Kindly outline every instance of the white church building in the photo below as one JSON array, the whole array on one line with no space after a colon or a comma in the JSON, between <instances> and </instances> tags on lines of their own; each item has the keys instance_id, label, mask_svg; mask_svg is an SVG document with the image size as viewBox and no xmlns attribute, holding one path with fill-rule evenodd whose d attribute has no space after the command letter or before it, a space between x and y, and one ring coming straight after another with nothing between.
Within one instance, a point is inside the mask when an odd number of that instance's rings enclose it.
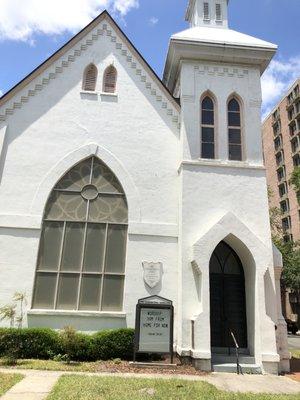
<instances>
[{"instance_id":1,"label":"white church building","mask_svg":"<svg viewBox=\"0 0 300 400\"><path fill-rule=\"evenodd\" d=\"M27 297L26 326L60 329L69 324L82 331L90 332L109 328L134 327L137 300L154 294L172 300L175 309L174 348L178 355L203 370L209 370L232 359L234 345L231 332L235 335L243 356L242 362L253 365L263 373L276 373L289 369L286 328L281 312L280 293L281 256L272 245L268 209L267 188L261 141L261 76L277 50L275 45L229 29L227 16L228 0L189 0L186 16L190 28L171 37L162 81L155 73L106 10L46 61L0 99L0 306L10 303L15 291L26 291Z\"/></svg>"}]
</instances>

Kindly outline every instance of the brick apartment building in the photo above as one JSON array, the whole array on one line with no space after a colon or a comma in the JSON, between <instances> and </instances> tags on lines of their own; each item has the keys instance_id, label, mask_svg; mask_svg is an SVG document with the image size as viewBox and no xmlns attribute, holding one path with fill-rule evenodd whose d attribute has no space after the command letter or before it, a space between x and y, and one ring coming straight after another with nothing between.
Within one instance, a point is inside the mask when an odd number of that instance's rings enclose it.
<instances>
[{"instance_id":1,"label":"brick apartment building","mask_svg":"<svg viewBox=\"0 0 300 400\"><path fill-rule=\"evenodd\" d=\"M263 144L264 156L267 174L267 181L272 193L270 200L271 207L278 207L282 213L282 225L285 241L293 240L296 241L300 240L300 208L295 190L289 184L290 177L295 167L300 165L300 77L293 85L288 92L276 106L263 123Z\"/></svg>"}]
</instances>

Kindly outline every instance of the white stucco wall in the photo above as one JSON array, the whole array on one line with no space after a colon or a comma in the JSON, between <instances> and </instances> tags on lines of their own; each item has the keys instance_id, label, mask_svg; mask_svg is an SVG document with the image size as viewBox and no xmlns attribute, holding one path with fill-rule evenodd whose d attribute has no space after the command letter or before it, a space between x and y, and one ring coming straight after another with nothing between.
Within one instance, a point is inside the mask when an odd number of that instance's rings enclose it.
<instances>
[{"instance_id":1,"label":"white stucco wall","mask_svg":"<svg viewBox=\"0 0 300 400\"><path fill-rule=\"evenodd\" d=\"M0 127L7 127L1 158L2 162L0 194L0 244L1 248L0 291L0 305L10 303L15 291L26 291L30 308L43 210L48 197L57 180L75 164L90 155L95 154L112 169L122 184L128 200L129 216L129 231L127 251L124 309L112 323L114 315L86 313L32 312L29 319L29 325L44 325L60 327L69 322L79 329L97 330L109 326L134 326L135 307L137 300L150 294L143 282L142 261L162 262L164 270L161 294L177 303L177 282L178 190L179 130L168 110L172 109L176 112L170 101L159 88L158 82L154 82L128 49L125 57L126 44L108 25L94 42L49 83L3 123ZM91 61L98 67L98 82L95 94L82 93L82 78L84 69ZM106 67L113 63L118 72L117 91L116 95L101 94L103 73ZM38 78L30 85L35 86L42 78ZM24 88L20 96L27 94L28 88ZM86 42L86 38L76 46ZM150 90L156 90L155 96ZM148 81L152 82L149 88Z\"/></svg>"}]
</instances>

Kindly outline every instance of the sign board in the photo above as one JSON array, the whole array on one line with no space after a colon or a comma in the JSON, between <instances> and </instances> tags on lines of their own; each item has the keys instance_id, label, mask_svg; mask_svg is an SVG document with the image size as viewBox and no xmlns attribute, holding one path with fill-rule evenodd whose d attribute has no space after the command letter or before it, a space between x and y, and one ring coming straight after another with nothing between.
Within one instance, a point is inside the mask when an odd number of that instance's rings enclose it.
<instances>
[{"instance_id":1,"label":"sign board","mask_svg":"<svg viewBox=\"0 0 300 400\"><path fill-rule=\"evenodd\" d=\"M135 348L134 361L136 353L172 354L170 355L173 360L173 314L174 314L172 302L159 296L152 296L147 298L141 299L138 302L136 310Z\"/></svg>"}]
</instances>

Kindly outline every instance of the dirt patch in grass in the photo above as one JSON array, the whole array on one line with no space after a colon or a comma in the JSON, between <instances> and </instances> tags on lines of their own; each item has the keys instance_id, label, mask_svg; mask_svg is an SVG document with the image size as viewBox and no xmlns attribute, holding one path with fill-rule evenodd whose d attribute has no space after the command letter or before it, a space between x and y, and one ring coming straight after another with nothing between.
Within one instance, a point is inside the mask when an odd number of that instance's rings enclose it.
<instances>
[{"instance_id":1,"label":"dirt patch in grass","mask_svg":"<svg viewBox=\"0 0 300 400\"><path fill-rule=\"evenodd\" d=\"M23 379L23 376L19 374L8 374L0 373L0 396L4 394L6 392L13 386L21 380Z\"/></svg>"},{"instance_id":2,"label":"dirt patch in grass","mask_svg":"<svg viewBox=\"0 0 300 400\"><path fill-rule=\"evenodd\" d=\"M230 393L220 391L213 386L205 382L200 382L171 379L167 380L158 379L154 380L146 379L94 377L76 376L62 376L52 391L47 400L136 400L219 400L299 400L299 395L267 395Z\"/></svg>"}]
</instances>

